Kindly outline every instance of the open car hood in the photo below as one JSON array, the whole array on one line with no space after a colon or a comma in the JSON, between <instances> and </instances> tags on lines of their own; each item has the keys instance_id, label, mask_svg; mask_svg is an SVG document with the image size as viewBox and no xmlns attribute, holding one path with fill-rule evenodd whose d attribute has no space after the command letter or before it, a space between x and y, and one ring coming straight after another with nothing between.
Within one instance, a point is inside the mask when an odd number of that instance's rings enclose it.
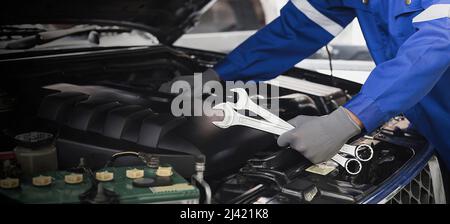
<instances>
[{"instance_id":1,"label":"open car hood","mask_svg":"<svg viewBox=\"0 0 450 224\"><path fill-rule=\"evenodd\" d=\"M194 25L198 18L216 0L110 0L77 1L71 0L65 1L55 0L31 1L23 1L22 0L5 2L0 9L0 23L4 25L45 23L50 24L80 24L117 25L127 27L136 28L147 31L156 36L161 43L170 44L179 38L188 29Z\"/></svg>"}]
</instances>

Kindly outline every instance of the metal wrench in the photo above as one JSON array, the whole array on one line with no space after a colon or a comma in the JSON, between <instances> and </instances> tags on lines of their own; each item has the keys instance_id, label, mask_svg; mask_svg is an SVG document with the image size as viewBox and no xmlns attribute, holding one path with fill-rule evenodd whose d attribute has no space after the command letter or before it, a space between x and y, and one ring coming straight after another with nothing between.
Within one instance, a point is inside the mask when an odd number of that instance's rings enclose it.
<instances>
[{"instance_id":1,"label":"metal wrench","mask_svg":"<svg viewBox=\"0 0 450 224\"><path fill-rule=\"evenodd\" d=\"M344 145L340 150L339 152L347 154L355 157L359 160L365 162L370 160L373 156L373 150L371 146L367 144L361 144L356 146L352 145L344 144Z\"/></svg>"},{"instance_id":2,"label":"metal wrench","mask_svg":"<svg viewBox=\"0 0 450 224\"><path fill-rule=\"evenodd\" d=\"M355 175L361 172L362 166L361 162L356 159L352 158L346 158L343 156L339 154L337 154L330 159L332 160L340 165L345 168L345 169L349 174L354 175Z\"/></svg>"},{"instance_id":3,"label":"metal wrench","mask_svg":"<svg viewBox=\"0 0 450 224\"><path fill-rule=\"evenodd\" d=\"M274 124L276 124L280 126L283 126L289 129L293 128L293 126L287 122L275 115L269 111L258 105L252 101L245 90L246 89L240 88L235 88L233 89L229 90L238 94L238 98L236 103L233 104L234 109L239 110L248 110L260 116L266 120Z\"/></svg>"},{"instance_id":4,"label":"metal wrench","mask_svg":"<svg viewBox=\"0 0 450 224\"><path fill-rule=\"evenodd\" d=\"M284 127L288 131L295 127L277 116L273 114L269 111L261 107L252 101L245 90L246 89L240 88L234 88L234 89L229 90L238 94L238 98L236 104L231 104L235 110L248 110L260 116L266 120L274 124L277 124L277 127L273 127L273 130L262 130L264 131L279 135L283 133L280 129ZM364 144L356 146L345 144L340 150L340 152L356 157L359 161L369 161L373 156L373 150L370 145ZM251 118L251 122L253 126L245 125L251 127L261 129L257 127L262 126L253 124L257 121L262 123L263 121L252 119ZM241 116L238 112L239 120L244 120L240 117ZM266 124L261 125L270 128L270 126Z\"/></svg>"},{"instance_id":5,"label":"metal wrench","mask_svg":"<svg viewBox=\"0 0 450 224\"><path fill-rule=\"evenodd\" d=\"M224 117L223 121L213 121L212 123L217 126L221 128L227 128L233 126L240 125L261 130L267 132L275 134L280 135L284 133L290 129L278 124L273 123L245 116L241 114L234 110L235 106L231 103L227 102L228 103L222 103L217 105L212 108L215 109L220 109L224 111Z\"/></svg>"},{"instance_id":6,"label":"metal wrench","mask_svg":"<svg viewBox=\"0 0 450 224\"><path fill-rule=\"evenodd\" d=\"M217 121L211 122L215 125L221 128L226 128L238 125L245 126L257 129L278 135L280 135L294 128L291 124L291 128L287 128L278 124L276 124L260 120L245 116L241 114L234 110L235 106L234 104L228 102L216 105L213 109L220 109L224 111L224 117L223 121ZM356 174L360 172L362 167L361 163L355 159L349 159L342 156L342 155L337 154L331 158L331 159L340 165L344 167L349 174ZM345 151L342 153L357 155L356 150L351 151L352 147L358 148L350 145L344 145Z\"/></svg>"}]
</instances>

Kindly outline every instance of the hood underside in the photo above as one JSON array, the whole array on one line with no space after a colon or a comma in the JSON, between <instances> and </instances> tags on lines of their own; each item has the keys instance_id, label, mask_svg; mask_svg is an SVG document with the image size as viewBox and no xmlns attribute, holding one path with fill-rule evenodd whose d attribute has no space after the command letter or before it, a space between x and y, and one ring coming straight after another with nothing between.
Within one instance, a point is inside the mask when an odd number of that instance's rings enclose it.
<instances>
[{"instance_id":1,"label":"hood underside","mask_svg":"<svg viewBox=\"0 0 450 224\"><path fill-rule=\"evenodd\" d=\"M89 1L60 1L56 0L30 1L25 1L9 1L0 7L0 21L1 25L45 23L50 24L94 24L117 25L141 29L149 32L156 36L160 42L167 44L171 44L183 34L188 29L194 25L198 18L208 7L215 0L142 0L112 1L101 0Z\"/></svg>"}]
</instances>

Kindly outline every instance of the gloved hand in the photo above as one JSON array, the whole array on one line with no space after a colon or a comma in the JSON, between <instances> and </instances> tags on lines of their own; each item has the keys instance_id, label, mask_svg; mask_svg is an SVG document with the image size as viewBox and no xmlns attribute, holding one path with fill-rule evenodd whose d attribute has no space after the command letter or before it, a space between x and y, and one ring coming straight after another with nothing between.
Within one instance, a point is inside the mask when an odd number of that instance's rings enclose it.
<instances>
[{"instance_id":1,"label":"gloved hand","mask_svg":"<svg viewBox=\"0 0 450 224\"><path fill-rule=\"evenodd\" d=\"M195 75L179 76L168 82L162 84L158 91L166 93L171 93L171 88L173 84L177 81L186 81L191 87L191 95L198 97L198 96L202 96L202 87L203 89L206 82L211 81L220 81L220 77L213 69L209 69L207 70L201 74ZM197 83L193 81L198 78L201 78L201 82ZM197 77L197 76L201 76L202 77Z\"/></svg>"},{"instance_id":2,"label":"gloved hand","mask_svg":"<svg viewBox=\"0 0 450 224\"><path fill-rule=\"evenodd\" d=\"M303 156L315 164L326 161L332 158L349 139L361 132L361 128L353 121L345 108L340 107L328 115L317 117L300 115L289 121L295 128L281 135L278 139L278 145L282 147L289 146L303 154Z\"/></svg>"}]
</instances>

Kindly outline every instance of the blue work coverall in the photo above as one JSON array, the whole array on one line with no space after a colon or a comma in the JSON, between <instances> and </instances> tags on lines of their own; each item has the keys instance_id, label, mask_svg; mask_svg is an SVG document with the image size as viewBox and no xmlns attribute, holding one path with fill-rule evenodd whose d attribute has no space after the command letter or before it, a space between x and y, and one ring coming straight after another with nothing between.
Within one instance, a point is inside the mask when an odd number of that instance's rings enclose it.
<instances>
[{"instance_id":1,"label":"blue work coverall","mask_svg":"<svg viewBox=\"0 0 450 224\"><path fill-rule=\"evenodd\" d=\"M279 17L244 42L214 68L222 80L265 80L273 78L284 72L328 43L347 25L357 16L370 52L377 66L372 72L359 93L343 106L354 113L362 122L367 132L372 131L391 118L401 113L405 114L417 130L431 142L450 169L450 11L450 0L291 0L282 9Z\"/></svg>"}]
</instances>

